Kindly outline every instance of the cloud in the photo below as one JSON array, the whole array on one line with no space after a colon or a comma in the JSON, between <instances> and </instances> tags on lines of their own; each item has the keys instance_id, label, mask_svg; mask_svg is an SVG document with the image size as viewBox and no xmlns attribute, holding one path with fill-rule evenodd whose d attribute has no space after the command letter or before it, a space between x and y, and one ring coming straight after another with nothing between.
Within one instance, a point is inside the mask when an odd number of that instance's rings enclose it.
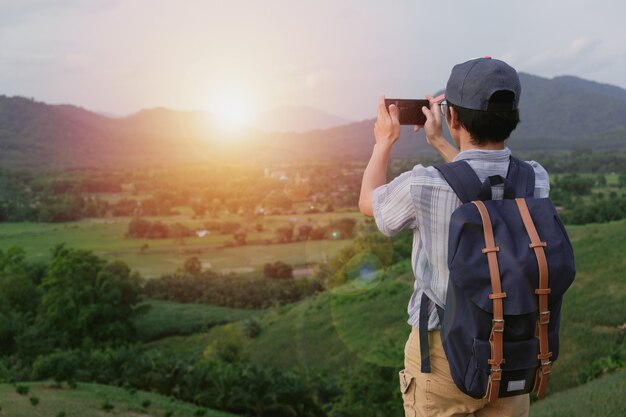
<instances>
[{"instance_id":1,"label":"cloud","mask_svg":"<svg viewBox=\"0 0 626 417\"><path fill-rule=\"evenodd\" d=\"M511 53L507 57L513 65L518 65L522 70L540 74L568 74L578 72L583 72L596 64L598 48L603 42L599 39L595 39L584 36L579 36L565 44L557 45L553 48L547 49L538 54L527 56Z\"/></svg>"}]
</instances>

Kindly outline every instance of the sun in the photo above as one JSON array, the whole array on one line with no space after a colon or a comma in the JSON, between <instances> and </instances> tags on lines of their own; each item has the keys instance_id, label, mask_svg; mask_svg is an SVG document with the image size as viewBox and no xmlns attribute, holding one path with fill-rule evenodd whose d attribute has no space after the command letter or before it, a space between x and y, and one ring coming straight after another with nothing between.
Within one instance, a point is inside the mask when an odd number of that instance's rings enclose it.
<instances>
[{"instance_id":1,"label":"sun","mask_svg":"<svg viewBox=\"0 0 626 417\"><path fill-rule=\"evenodd\" d=\"M227 130L234 130L244 128L253 124L255 112L254 106L255 102L252 92L237 85L224 85L219 90L213 91L206 107L213 117L219 124L222 129Z\"/></svg>"},{"instance_id":2,"label":"sun","mask_svg":"<svg viewBox=\"0 0 626 417\"><path fill-rule=\"evenodd\" d=\"M227 126L244 126L250 123L252 118L252 114L249 103L248 105L242 97L233 96L233 97L226 96L219 100L219 102L216 106L215 112L217 117L221 123Z\"/></svg>"}]
</instances>

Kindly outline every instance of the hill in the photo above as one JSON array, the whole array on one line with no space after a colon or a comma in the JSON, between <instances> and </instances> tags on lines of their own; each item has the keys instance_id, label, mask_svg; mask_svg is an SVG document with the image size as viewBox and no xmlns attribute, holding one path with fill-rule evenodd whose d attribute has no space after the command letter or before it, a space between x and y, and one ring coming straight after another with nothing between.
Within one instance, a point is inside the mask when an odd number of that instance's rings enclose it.
<instances>
[{"instance_id":1,"label":"hill","mask_svg":"<svg viewBox=\"0 0 626 417\"><path fill-rule=\"evenodd\" d=\"M281 106L264 113L258 118L259 122L255 123L258 127L268 132L278 131L287 132L304 132L319 129L326 129L350 123L348 120L308 106Z\"/></svg>"},{"instance_id":2,"label":"hill","mask_svg":"<svg viewBox=\"0 0 626 417\"><path fill-rule=\"evenodd\" d=\"M19 383L30 388L27 396L16 393L15 387L9 384L0 384L0 416L21 417L59 416L64 411L66 417L137 416L148 417L164 416L166 412L171 411L173 416L180 417L190 417L199 415L200 409L205 411L204 417L234 417L233 414L201 408L194 405L171 399L161 395L140 391L131 391L116 387L87 383L80 383L76 389L56 387L50 383ZM113 406L110 412L105 412L102 407L106 402ZM39 399L39 403L34 407L30 401L31 396Z\"/></svg>"},{"instance_id":3,"label":"hill","mask_svg":"<svg viewBox=\"0 0 626 417\"><path fill-rule=\"evenodd\" d=\"M618 417L623 416L626 409L626 398L623 394L626 390L626 370L612 375L607 376L580 387L556 394L532 405L530 415L532 417Z\"/></svg>"},{"instance_id":4,"label":"hill","mask_svg":"<svg viewBox=\"0 0 626 417\"><path fill-rule=\"evenodd\" d=\"M392 266L386 273L386 279L381 281L356 281L296 304L268 312L262 319L262 332L258 337L250 340L246 347L251 361L262 366L270 366L286 370L297 368L307 373L325 372L335 374L361 362L398 369L402 367L403 349L410 329L406 322L406 304L412 290L413 279L408 260ZM624 335L624 319L626 315L626 277L624 273L626 246L623 236L626 231L626 220L616 222L568 227L575 251L577 268L576 280L564 298L560 337L560 354L553 371L548 390L549 394L562 391L585 383L617 367L625 354ZM167 338L151 344L150 348L170 349L200 356L212 339L212 332L183 337Z\"/></svg>"},{"instance_id":5,"label":"hill","mask_svg":"<svg viewBox=\"0 0 626 417\"><path fill-rule=\"evenodd\" d=\"M254 129L244 129L234 132L222 131L211 115L201 112L183 112L160 108L145 110L127 117L111 118L71 105L50 105L21 97L0 96L0 165L7 167L60 167L165 165L218 160L253 161L308 159L315 157L343 159L367 157L374 142L372 133L374 118L331 128L299 133L274 132L270 134ZM567 76L548 79L522 73L521 123L509 142L510 147L519 151L592 149L622 149L626 135L626 89ZM299 130L309 126L331 126L340 122L336 117L319 112L300 108L277 110L291 114L296 125L286 123L278 129ZM433 155L434 151L426 144L422 133L417 135L407 126L393 152L397 156Z\"/></svg>"}]
</instances>

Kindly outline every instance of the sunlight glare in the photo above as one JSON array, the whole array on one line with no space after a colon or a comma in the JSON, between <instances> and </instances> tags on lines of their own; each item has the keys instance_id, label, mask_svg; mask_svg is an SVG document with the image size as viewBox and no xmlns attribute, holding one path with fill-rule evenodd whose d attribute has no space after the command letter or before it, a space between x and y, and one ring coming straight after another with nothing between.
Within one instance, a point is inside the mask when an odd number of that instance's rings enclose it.
<instances>
[{"instance_id":1,"label":"sunlight glare","mask_svg":"<svg viewBox=\"0 0 626 417\"><path fill-rule=\"evenodd\" d=\"M221 127L226 130L240 129L248 126L253 122L254 110L254 101L249 92L238 86L224 86L220 91L213 95L208 107L209 111L215 116Z\"/></svg>"}]
</instances>

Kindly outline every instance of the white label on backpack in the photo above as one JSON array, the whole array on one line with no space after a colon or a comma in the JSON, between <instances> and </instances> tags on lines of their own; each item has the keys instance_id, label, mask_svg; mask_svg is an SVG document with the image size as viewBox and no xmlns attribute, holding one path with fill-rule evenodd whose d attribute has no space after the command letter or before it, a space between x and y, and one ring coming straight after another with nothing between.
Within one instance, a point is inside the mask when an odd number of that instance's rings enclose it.
<instances>
[{"instance_id":1,"label":"white label on backpack","mask_svg":"<svg viewBox=\"0 0 626 417\"><path fill-rule=\"evenodd\" d=\"M508 392L512 391L516 391L524 389L526 380L516 380L514 381L509 381L508 384L507 390Z\"/></svg>"}]
</instances>

